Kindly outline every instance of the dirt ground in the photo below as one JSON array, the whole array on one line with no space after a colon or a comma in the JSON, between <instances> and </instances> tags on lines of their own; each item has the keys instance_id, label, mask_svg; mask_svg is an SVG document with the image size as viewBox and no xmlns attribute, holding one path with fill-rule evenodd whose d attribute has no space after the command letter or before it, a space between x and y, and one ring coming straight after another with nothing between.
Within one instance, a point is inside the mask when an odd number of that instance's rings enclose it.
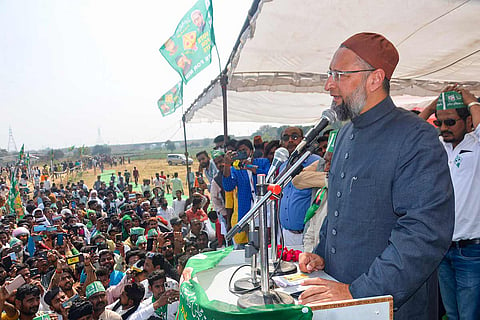
<instances>
[{"instance_id":1,"label":"dirt ground","mask_svg":"<svg viewBox=\"0 0 480 320\"><path fill-rule=\"evenodd\" d=\"M105 165L104 171L110 170L114 170L117 172L121 171L123 175L125 169L132 173L134 165L139 172L139 185L141 185L143 179L150 179L155 177L155 173L163 171L165 176L169 174L172 179L174 172L178 172L179 177L183 182L185 191L188 191L186 180L186 166L178 165L169 166L166 161L166 159L149 159L145 160L132 160L130 164L120 165L110 167L110 165ZM100 174L100 170L98 168L96 171L92 170L85 171L77 176L70 177L76 182L83 178L86 185L91 188L96 180L96 176ZM195 158L191 171L195 172L198 171L198 163ZM54 182L59 183L66 183L66 177L62 177L62 179L57 178ZM133 174L131 177L131 182L133 179Z\"/></svg>"}]
</instances>

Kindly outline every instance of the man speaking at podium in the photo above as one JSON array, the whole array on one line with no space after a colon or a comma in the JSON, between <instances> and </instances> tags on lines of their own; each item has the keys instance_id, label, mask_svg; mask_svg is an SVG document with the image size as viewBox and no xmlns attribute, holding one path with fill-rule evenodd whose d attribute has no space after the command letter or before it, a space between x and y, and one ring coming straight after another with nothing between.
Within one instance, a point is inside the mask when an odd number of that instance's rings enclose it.
<instances>
[{"instance_id":1,"label":"man speaking at podium","mask_svg":"<svg viewBox=\"0 0 480 320\"><path fill-rule=\"evenodd\" d=\"M323 269L340 282L336 282L315 278L306 280L304 285L313 285L298 298L302 304L386 295L393 295L395 319L437 319L437 267L450 245L454 222L454 195L445 152L438 139L434 128L414 114L396 107L389 94L390 80L399 59L398 52L391 42L381 35L372 33L359 33L346 40L335 53L332 59L325 88L333 98L332 108L336 111L340 120L352 120L339 131L329 175L328 213L320 232L320 241L314 253L302 253L299 263L301 271L306 272Z\"/></svg>"}]
</instances>

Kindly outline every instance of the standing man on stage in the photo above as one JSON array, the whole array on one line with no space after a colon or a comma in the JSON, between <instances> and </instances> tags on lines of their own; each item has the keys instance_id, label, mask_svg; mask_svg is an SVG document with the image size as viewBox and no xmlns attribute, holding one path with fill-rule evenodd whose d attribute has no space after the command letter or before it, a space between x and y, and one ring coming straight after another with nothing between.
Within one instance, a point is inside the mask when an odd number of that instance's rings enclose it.
<instances>
[{"instance_id":1,"label":"standing man on stage","mask_svg":"<svg viewBox=\"0 0 480 320\"><path fill-rule=\"evenodd\" d=\"M305 272L323 269L340 282L335 282L317 278L305 280L304 285L314 285L302 293L298 300L303 304L385 295L392 295L394 300L394 316L396 320L411 319L438 319L437 312L438 289L437 268L450 245L454 222L454 195L445 152L438 140L436 130L413 113L396 107L389 95L390 80L399 59L398 52L391 42L381 35L372 33L359 33L346 40L335 53L332 59L325 88L333 98L332 106L341 120L352 119L338 134L329 175L328 213L320 232L320 242L313 253L302 253L299 263L300 269Z\"/></svg>"},{"instance_id":2,"label":"standing man on stage","mask_svg":"<svg viewBox=\"0 0 480 320\"><path fill-rule=\"evenodd\" d=\"M426 120L434 113L438 119L433 122L440 130L441 141L448 155L448 163L455 193L455 226L451 246L439 268L439 279L441 295L449 320L464 319L480 319L480 203L479 199L480 192L480 104L475 96L466 89L456 86L447 87L443 93L418 115Z\"/></svg>"}]
</instances>

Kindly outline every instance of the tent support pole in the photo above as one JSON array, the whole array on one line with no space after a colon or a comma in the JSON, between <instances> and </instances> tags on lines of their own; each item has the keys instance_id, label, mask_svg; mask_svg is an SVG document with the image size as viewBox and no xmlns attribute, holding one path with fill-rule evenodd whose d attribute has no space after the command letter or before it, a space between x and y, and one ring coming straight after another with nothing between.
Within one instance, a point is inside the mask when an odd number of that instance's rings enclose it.
<instances>
[{"instance_id":1,"label":"tent support pole","mask_svg":"<svg viewBox=\"0 0 480 320\"><path fill-rule=\"evenodd\" d=\"M189 171L190 171L189 161L189 157L187 145L186 128L186 121L185 114L182 115L182 119L184 138L185 154L186 160L187 172L186 177L188 194L189 198L191 196L190 183Z\"/></svg>"},{"instance_id":2,"label":"tent support pole","mask_svg":"<svg viewBox=\"0 0 480 320\"><path fill-rule=\"evenodd\" d=\"M222 92L223 104L223 117L224 137L224 149L228 141L228 137L227 116L227 86L228 78L224 72L221 76L220 80Z\"/></svg>"}]
</instances>

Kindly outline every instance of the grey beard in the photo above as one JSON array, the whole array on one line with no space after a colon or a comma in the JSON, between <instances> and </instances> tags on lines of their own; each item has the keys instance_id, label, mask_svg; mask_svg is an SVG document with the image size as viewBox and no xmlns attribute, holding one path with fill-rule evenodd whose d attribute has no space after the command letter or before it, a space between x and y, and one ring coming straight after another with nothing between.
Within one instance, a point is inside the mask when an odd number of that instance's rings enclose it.
<instances>
[{"instance_id":1,"label":"grey beard","mask_svg":"<svg viewBox=\"0 0 480 320\"><path fill-rule=\"evenodd\" d=\"M344 121L353 119L359 116L362 110L366 103L366 94L364 86L359 86L353 93L350 97L345 99L340 105L336 105L333 101L331 107L337 114L337 116L340 121Z\"/></svg>"},{"instance_id":2,"label":"grey beard","mask_svg":"<svg viewBox=\"0 0 480 320\"><path fill-rule=\"evenodd\" d=\"M339 105L336 105L334 101L332 101L331 108L333 110L336 112L338 120L342 121L346 121L351 119L353 118L353 114L350 108L343 102Z\"/></svg>"}]
</instances>

